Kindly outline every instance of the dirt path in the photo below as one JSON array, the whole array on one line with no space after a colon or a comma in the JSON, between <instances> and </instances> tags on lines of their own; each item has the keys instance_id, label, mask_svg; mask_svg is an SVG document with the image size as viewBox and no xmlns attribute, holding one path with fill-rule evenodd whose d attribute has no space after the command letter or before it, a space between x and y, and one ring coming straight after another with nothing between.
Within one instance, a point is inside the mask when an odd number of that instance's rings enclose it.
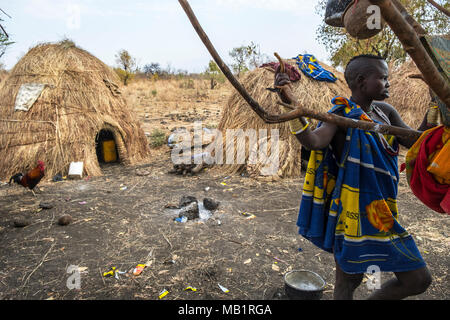
<instances>
[{"instance_id":1,"label":"dirt path","mask_svg":"<svg viewBox=\"0 0 450 320\"><path fill-rule=\"evenodd\" d=\"M241 176L225 177L207 172L195 177L184 177L166 174L170 167L170 160L161 160L145 166L137 167L108 166L104 168L104 176L87 180L42 183L42 191L36 198L19 186L0 186L0 299L141 299L158 300L161 292L165 289L170 293L162 299L217 300L228 299L261 300L286 299L284 294L283 273L293 269L309 269L322 275L328 284L323 299L332 299L334 261L332 256L316 248L297 234L296 221L302 183L301 179L270 183L263 183ZM413 299L449 299L449 218L430 211L408 192L403 175L399 203L402 222L415 238L433 274L434 281L429 291ZM184 224L173 221L174 213L165 206L178 203L183 195L192 195L201 201L206 196L220 202L219 208L207 222L190 221ZM119 279L102 277L103 273L113 267L126 272L145 262L152 263L138 276L127 274L119 275ZM80 268L81 290L68 290L67 281L72 274L66 271L71 264ZM57 219L64 214L70 214L75 222L66 226L57 225ZM24 217L31 224L23 228L13 227L13 221ZM363 284L357 291L356 298L363 299L370 294ZM38 211L40 202L47 202L53 205L52 209ZM146 176L137 176L136 169L147 170L150 174ZM246 219L243 212L253 214L256 218ZM218 284L230 289L228 293L222 292ZM196 292L184 290L189 286L197 288ZM391 275L384 275L384 281Z\"/></svg>"}]
</instances>

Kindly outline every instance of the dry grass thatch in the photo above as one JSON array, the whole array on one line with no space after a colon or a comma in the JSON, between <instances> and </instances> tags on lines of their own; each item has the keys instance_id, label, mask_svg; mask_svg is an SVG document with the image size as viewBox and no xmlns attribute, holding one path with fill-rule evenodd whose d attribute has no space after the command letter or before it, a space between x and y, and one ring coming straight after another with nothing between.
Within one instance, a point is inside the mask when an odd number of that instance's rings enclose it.
<instances>
[{"instance_id":1,"label":"dry grass thatch","mask_svg":"<svg viewBox=\"0 0 450 320\"><path fill-rule=\"evenodd\" d=\"M410 76L420 74L420 72L413 61L407 61L399 66L391 68L390 85L391 83L390 94L391 98L387 99L386 102L392 105L397 109L405 123L414 128L418 128L422 122L423 118L429 107L431 99L428 86L422 79L411 79Z\"/></svg>"},{"instance_id":2,"label":"dry grass thatch","mask_svg":"<svg viewBox=\"0 0 450 320\"><path fill-rule=\"evenodd\" d=\"M265 124L250 108L237 92L232 94L222 114L222 118L218 129L223 133L223 151L224 155L233 150L227 150L226 129L241 129L245 130L252 129L268 129L269 138L271 129L279 129L280 141L278 145L279 151L279 169L277 174L263 178L268 180L276 180L280 178L295 177L300 175L301 155L301 146L295 137L291 134L287 123L272 125ZM391 98L385 101L396 107L403 119L409 126L416 128L420 125L429 105L430 97L427 85L421 80L408 78L411 75L420 73L413 62L407 62L391 70ZM332 71L338 78L337 83L328 83L312 80L303 75L301 80L293 84L294 94L298 97L300 104L308 108L318 109L325 112L331 108L331 99L338 95L349 97L351 93L345 81L344 75L334 68L321 63L325 69ZM273 86L274 73L264 69L258 69L246 74L241 80L249 93L270 113L280 113L280 107L277 103L278 96L265 89ZM246 170L251 176L261 178L263 177L262 168L267 167L267 163L249 163L249 155L258 150L258 146L246 146L245 164L223 164L217 169L231 175ZM276 159L269 157L271 163ZM235 151L234 159L238 158ZM293 66L295 61L289 61ZM262 139L259 143L266 140Z\"/></svg>"},{"instance_id":3,"label":"dry grass thatch","mask_svg":"<svg viewBox=\"0 0 450 320\"><path fill-rule=\"evenodd\" d=\"M218 129L223 133L224 157L231 151L227 150L226 135L227 129L241 129L245 130L253 129L257 131L261 129L267 129L270 144L270 130L279 128L279 169L277 174L266 177L270 179L296 177L300 175L301 154L301 145L290 132L288 123L267 125L256 115L238 93L233 93L229 100L227 105L222 113L222 117ZM309 78L303 75L300 81L293 83L294 94L298 97L300 104L308 108L320 109L325 112L331 108L331 99L337 95L350 96L350 91L346 84L343 74L334 68L321 63L326 69L332 71L338 79L335 83L320 82ZM280 107L277 103L278 99L277 95L265 89L273 86L274 72L261 68L245 74L241 80L246 89L260 104L266 110L270 113L281 113ZM256 150L256 146L248 146L246 148L245 164L225 164L219 167L220 170L230 174L238 173L246 169L250 175L256 177L263 175L261 169L267 165L263 163L252 164L248 162L250 150ZM290 64L294 65L295 61L289 60Z\"/></svg>"},{"instance_id":4,"label":"dry grass thatch","mask_svg":"<svg viewBox=\"0 0 450 320\"><path fill-rule=\"evenodd\" d=\"M121 162L128 165L139 162L149 157L149 146L143 131L132 113L128 108L115 83L120 83L116 74L106 65L86 51L76 47L72 42L67 40L56 44L40 44L30 50L14 67L0 89L0 178L7 178L11 175L35 166L37 160L43 160L46 164L46 175L48 179L58 172L66 173L71 161L83 161L86 175L102 175L96 153L96 136L103 128L113 132ZM39 83L47 85L39 98L28 112L14 110L16 96L22 84Z\"/></svg>"}]
</instances>

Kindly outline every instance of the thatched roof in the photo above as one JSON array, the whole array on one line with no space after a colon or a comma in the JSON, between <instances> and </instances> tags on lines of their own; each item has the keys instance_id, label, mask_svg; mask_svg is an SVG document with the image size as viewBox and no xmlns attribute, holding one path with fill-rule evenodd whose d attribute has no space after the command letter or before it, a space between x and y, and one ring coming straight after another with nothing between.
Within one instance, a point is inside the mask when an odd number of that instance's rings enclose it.
<instances>
[{"instance_id":1,"label":"thatched roof","mask_svg":"<svg viewBox=\"0 0 450 320\"><path fill-rule=\"evenodd\" d=\"M301 146L297 139L291 134L287 123L272 125L266 124L255 114L238 93L234 92L230 98L222 113L222 117L218 129L223 133L223 152L225 161L227 152L226 135L227 129L241 129L245 130L252 129L267 129L269 138L271 129L279 129L280 134L279 151L279 169L276 175L266 177L261 174L262 164L251 164L249 160L249 153L261 147L257 145L246 147L245 163L237 164L216 166L216 169L227 174L241 173L245 170L253 177L268 180L276 180L280 178L296 177L300 175L301 161ZM414 63L410 61L390 70L391 98L385 101L396 107L405 123L414 128L418 128L429 106L430 98L428 87L422 80L409 78L409 76L420 73ZM294 92L301 105L327 112L331 107L331 99L338 95L349 97L351 93L345 81L344 75L331 66L321 63L324 68L333 72L339 80L335 83L328 83L315 81L303 75L301 80L293 84ZM270 113L280 113L280 107L277 103L278 99L277 95L265 89L273 86L274 74L266 69L257 69L244 75L241 81L249 93ZM295 61L289 61L290 65L294 65ZM236 150L233 156L236 160Z\"/></svg>"},{"instance_id":2,"label":"thatched roof","mask_svg":"<svg viewBox=\"0 0 450 320\"><path fill-rule=\"evenodd\" d=\"M267 129L269 138L271 129L279 129L280 144L279 169L276 175L266 178L275 179L300 176L301 160L301 146L297 139L290 132L288 123L267 125L256 115L238 93L233 93L223 111L221 120L218 128L223 134L224 156L226 160L226 129L233 129L253 130ZM346 84L343 74L331 66L321 63L324 68L334 73L338 79L335 83L321 82L311 79L303 75L300 81L293 83L293 90L300 104L308 108L318 109L327 112L331 107L331 99L337 95L350 96L350 91ZM276 103L279 99L277 95L265 89L273 86L274 73L264 68L260 68L245 74L240 80L246 89L260 104L266 110L270 113L281 113L280 106ZM242 172L246 169L251 176L260 177L261 165L250 164L248 150L257 149L254 145L246 148L245 164L221 165L218 169L230 174ZM289 60L290 65L295 65L295 61Z\"/></svg>"},{"instance_id":3,"label":"thatched roof","mask_svg":"<svg viewBox=\"0 0 450 320\"><path fill-rule=\"evenodd\" d=\"M35 166L37 160L43 160L46 165L46 175L48 179L58 172L67 173L69 164L74 161L84 161L85 174L95 176L101 174L96 152L95 139L100 130L107 129L113 132L121 162L125 164L132 164L146 159L149 155L149 148L147 140L137 120L127 106L116 84L120 82L116 74L109 67L86 51L79 48L69 41L64 41L57 44L40 44L30 50L14 67L0 89L0 178L7 178L11 175ZM20 87L28 83L46 84L44 90L28 112L15 111L15 100Z\"/></svg>"},{"instance_id":4,"label":"thatched roof","mask_svg":"<svg viewBox=\"0 0 450 320\"><path fill-rule=\"evenodd\" d=\"M390 98L385 101L394 106L400 114L405 123L416 130L419 127L427 110L428 110L431 99L428 85L423 80L411 78L409 76L421 74L419 70L416 66L413 61L410 60L396 67L391 67L389 80L391 85L390 92Z\"/></svg>"}]
</instances>

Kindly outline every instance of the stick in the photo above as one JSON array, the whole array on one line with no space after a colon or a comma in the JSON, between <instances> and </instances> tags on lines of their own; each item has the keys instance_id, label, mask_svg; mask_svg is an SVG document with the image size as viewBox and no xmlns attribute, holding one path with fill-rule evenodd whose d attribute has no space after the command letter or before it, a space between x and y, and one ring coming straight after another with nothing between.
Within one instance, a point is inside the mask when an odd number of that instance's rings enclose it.
<instances>
[{"instance_id":1,"label":"stick","mask_svg":"<svg viewBox=\"0 0 450 320\"><path fill-rule=\"evenodd\" d=\"M375 123L362 120L356 120L339 116L331 113L324 113L317 111L312 110L308 110L308 113L305 113L306 116L316 119L323 122L332 123L342 127L352 128L375 132L382 134L386 134L403 137L409 137L417 139L421 136L422 132L414 130L382 124ZM280 101L279 104L287 107L292 106L288 104L284 103Z\"/></svg>"},{"instance_id":2,"label":"stick","mask_svg":"<svg viewBox=\"0 0 450 320\"><path fill-rule=\"evenodd\" d=\"M178 0L184 10L197 33L207 49L221 70L233 86L261 119L269 124L280 123L286 122L292 120L297 119L303 116L318 119L316 115L321 114L321 118L327 117L327 122L332 121L333 124L341 125L345 122L339 121L335 121L340 119L334 117L330 118L326 114L303 108L294 110L288 113L277 115L267 113L250 95L241 84L234 76L228 67L223 61L199 23L187 0ZM400 128L403 136L408 137L418 137L418 131ZM382 132L397 135L398 135L397 127L389 126L389 132ZM373 128L375 130L381 127L375 125ZM394 129L392 133L390 129ZM344 117L338 117L345 119Z\"/></svg>"},{"instance_id":3,"label":"stick","mask_svg":"<svg viewBox=\"0 0 450 320\"><path fill-rule=\"evenodd\" d=\"M22 286L23 287L25 286L30 278L39 267L44 263L47 256L51 251L53 248L55 244L55 242L53 242L51 246L44 256L43 257L40 262L27 277Z\"/></svg>"}]
</instances>

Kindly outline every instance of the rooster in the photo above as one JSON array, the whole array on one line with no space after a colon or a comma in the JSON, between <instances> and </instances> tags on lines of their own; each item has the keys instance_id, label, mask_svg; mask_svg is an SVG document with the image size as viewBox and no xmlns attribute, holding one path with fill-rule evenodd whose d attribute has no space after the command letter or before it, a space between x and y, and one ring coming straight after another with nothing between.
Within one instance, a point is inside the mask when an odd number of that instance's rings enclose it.
<instances>
[{"instance_id":1,"label":"rooster","mask_svg":"<svg viewBox=\"0 0 450 320\"><path fill-rule=\"evenodd\" d=\"M24 175L21 173L16 174L11 177L9 181L9 185L13 181L18 184L22 185L23 187L28 188L30 189L34 196L36 196L33 190L40 181L44 176L45 169L44 164L44 162L40 161L37 162L38 166L28 172Z\"/></svg>"}]
</instances>

